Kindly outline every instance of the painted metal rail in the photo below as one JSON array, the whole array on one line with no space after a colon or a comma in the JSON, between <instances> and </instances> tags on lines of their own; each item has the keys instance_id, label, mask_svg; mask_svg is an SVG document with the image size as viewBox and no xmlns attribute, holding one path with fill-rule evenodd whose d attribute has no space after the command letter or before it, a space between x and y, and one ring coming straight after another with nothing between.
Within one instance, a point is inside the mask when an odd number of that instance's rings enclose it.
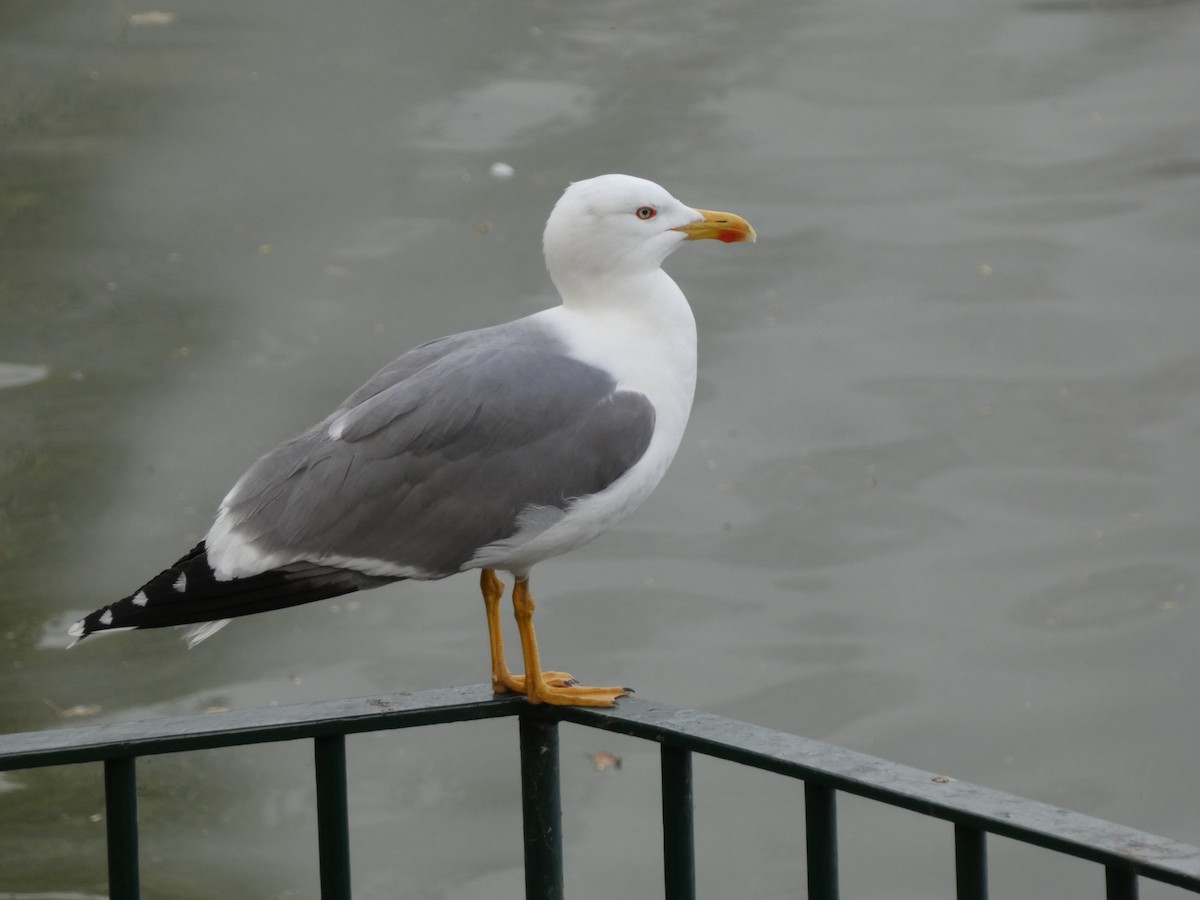
<instances>
[{"instance_id":1,"label":"painted metal rail","mask_svg":"<svg viewBox=\"0 0 1200 900\"><path fill-rule=\"evenodd\" d=\"M837 900L838 888L837 792L844 792L947 821L954 824L958 900L985 900L988 890L986 835L994 834L1102 865L1107 900L1136 900L1140 878L1158 881L1200 894L1200 849L1133 829L826 744L696 711L628 697L612 710L535 707L516 697L495 697L486 685L422 692L0 736L0 771L97 762L104 763L110 900L136 900L139 896L136 759L141 756L279 741L313 740L317 803L321 893L322 900L347 900L351 897L345 737L350 734L513 716L520 717L520 730L527 900L563 900L563 873L557 725L566 722L651 740L661 745L665 891L666 900L693 900L696 890L692 809L692 754L699 753L804 781L808 891L809 900Z\"/></svg>"}]
</instances>

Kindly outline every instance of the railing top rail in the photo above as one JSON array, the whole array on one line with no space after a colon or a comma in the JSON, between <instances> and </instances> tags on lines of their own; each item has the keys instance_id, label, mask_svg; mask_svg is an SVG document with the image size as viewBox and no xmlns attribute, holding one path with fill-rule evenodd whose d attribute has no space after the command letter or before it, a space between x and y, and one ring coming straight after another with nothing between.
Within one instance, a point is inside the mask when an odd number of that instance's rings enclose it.
<instances>
[{"instance_id":1,"label":"railing top rail","mask_svg":"<svg viewBox=\"0 0 1200 900\"><path fill-rule=\"evenodd\" d=\"M0 771L97 761L125 756L138 756L301 739L334 734L349 734L516 715L526 704L521 697L496 697L489 686L477 685L418 692L335 700L109 724L70 727L48 731L0 735Z\"/></svg>"},{"instance_id":2,"label":"railing top rail","mask_svg":"<svg viewBox=\"0 0 1200 900\"><path fill-rule=\"evenodd\" d=\"M1061 852L1195 891L1200 890L1200 849L1087 816L827 744L709 714L634 698L622 699L614 710L531 707L520 697L494 697L489 686L481 685L421 692L64 729L0 736L0 771L339 734L348 734L517 715L534 715L635 736L789 776Z\"/></svg>"},{"instance_id":3,"label":"railing top rail","mask_svg":"<svg viewBox=\"0 0 1200 900\"><path fill-rule=\"evenodd\" d=\"M1075 812L832 745L690 709L683 709L643 700L621 702L616 710L564 708L553 713L561 720L672 744L703 754L828 786L846 792L1128 871L1200 893L1200 848Z\"/></svg>"}]
</instances>

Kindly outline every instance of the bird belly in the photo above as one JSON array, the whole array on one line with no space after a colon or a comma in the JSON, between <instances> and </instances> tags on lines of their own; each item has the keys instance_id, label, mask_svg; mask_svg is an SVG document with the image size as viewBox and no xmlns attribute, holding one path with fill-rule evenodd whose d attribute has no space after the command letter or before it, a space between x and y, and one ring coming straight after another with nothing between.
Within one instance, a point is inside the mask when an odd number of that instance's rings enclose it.
<instances>
[{"instance_id":1,"label":"bird belly","mask_svg":"<svg viewBox=\"0 0 1200 900\"><path fill-rule=\"evenodd\" d=\"M522 577L538 562L570 551L588 542L614 526L635 510L660 482L677 450L682 432L682 428L674 435L657 431L643 457L611 485L598 493L576 499L547 527L545 516L529 516L530 526L519 529L513 536L480 548L462 568L495 568Z\"/></svg>"}]
</instances>

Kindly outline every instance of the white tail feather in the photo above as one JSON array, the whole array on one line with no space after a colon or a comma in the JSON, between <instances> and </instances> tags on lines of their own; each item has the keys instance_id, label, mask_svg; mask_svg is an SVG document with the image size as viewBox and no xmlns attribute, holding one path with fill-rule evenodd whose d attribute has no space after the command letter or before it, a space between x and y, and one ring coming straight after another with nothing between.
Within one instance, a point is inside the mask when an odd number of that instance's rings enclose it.
<instances>
[{"instance_id":1,"label":"white tail feather","mask_svg":"<svg viewBox=\"0 0 1200 900\"><path fill-rule=\"evenodd\" d=\"M215 634L230 622L230 618L197 624L187 627L182 636L189 650L190 649Z\"/></svg>"}]
</instances>

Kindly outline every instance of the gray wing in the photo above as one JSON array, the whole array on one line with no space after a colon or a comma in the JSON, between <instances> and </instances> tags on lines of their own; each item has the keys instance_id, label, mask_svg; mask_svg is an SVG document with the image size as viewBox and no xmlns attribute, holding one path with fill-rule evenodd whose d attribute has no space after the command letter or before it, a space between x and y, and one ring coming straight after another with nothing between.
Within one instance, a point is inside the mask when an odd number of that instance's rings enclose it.
<instances>
[{"instance_id":1,"label":"gray wing","mask_svg":"<svg viewBox=\"0 0 1200 900\"><path fill-rule=\"evenodd\" d=\"M617 391L609 373L570 357L554 336L534 323L520 321L447 338L415 349L379 372L326 420L262 458L249 470L225 501L238 535L266 554L287 549L314 558L331 556L383 560L437 577L459 571L478 549L515 533L521 512L532 505L565 509L572 500L604 490L640 459L652 437L655 415L651 402L638 392Z\"/></svg>"}]
</instances>

